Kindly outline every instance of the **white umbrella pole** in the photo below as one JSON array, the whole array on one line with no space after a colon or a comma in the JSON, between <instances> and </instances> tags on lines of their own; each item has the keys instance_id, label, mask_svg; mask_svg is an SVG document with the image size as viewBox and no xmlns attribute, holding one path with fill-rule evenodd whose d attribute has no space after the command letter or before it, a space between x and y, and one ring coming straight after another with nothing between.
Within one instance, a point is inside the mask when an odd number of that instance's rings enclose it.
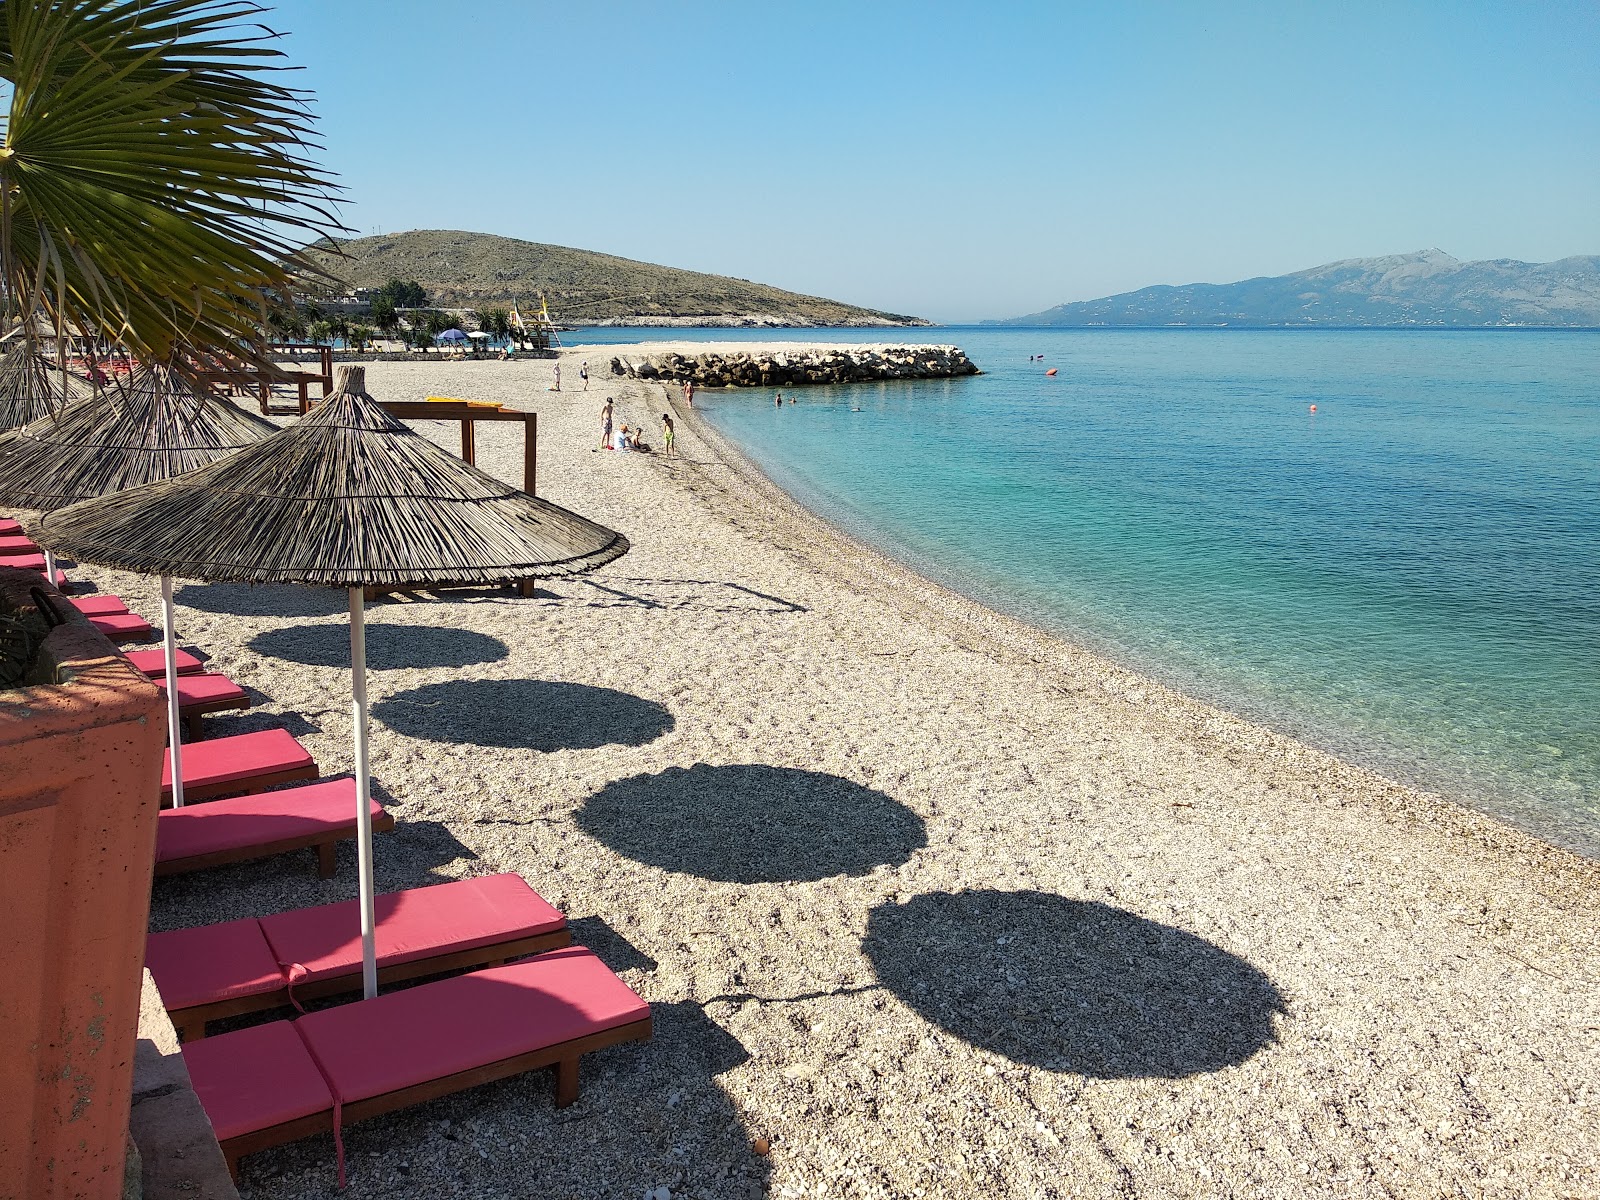
<instances>
[{"instance_id":1,"label":"white umbrella pole","mask_svg":"<svg viewBox=\"0 0 1600 1200\"><path fill-rule=\"evenodd\" d=\"M363 990L365 999L373 999L377 993L377 974L375 948L375 907L373 873L373 849L370 807L365 645L364 630L364 592L359 586L349 589L350 632L353 685L353 714L357 800L359 897L363 966Z\"/></svg>"},{"instance_id":2,"label":"white umbrella pole","mask_svg":"<svg viewBox=\"0 0 1600 1200\"><path fill-rule=\"evenodd\" d=\"M50 586L55 587L57 584L55 562L53 551L48 548L44 548L45 570L45 577Z\"/></svg>"},{"instance_id":3,"label":"white umbrella pole","mask_svg":"<svg viewBox=\"0 0 1600 1200\"><path fill-rule=\"evenodd\" d=\"M161 579L165 656L165 675L172 786L172 799L174 808L180 808L184 805L181 734L179 709L180 705L175 657L176 642L172 576L163 575Z\"/></svg>"}]
</instances>

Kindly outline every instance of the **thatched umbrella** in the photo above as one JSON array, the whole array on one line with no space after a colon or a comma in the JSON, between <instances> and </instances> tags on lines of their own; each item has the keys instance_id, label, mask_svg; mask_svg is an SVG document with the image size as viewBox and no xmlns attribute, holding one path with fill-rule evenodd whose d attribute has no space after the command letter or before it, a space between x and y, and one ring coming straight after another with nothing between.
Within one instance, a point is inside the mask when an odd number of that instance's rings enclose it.
<instances>
[{"instance_id":1,"label":"thatched umbrella","mask_svg":"<svg viewBox=\"0 0 1600 1200\"><path fill-rule=\"evenodd\" d=\"M80 559L140 572L216 581L310 584L349 590L361 920L366 996L376 995L363 599L365 587L454 583L494 584L535 576L576 574L602 566L630 549L625 536L521 491L455 457L386 413L365 391L363 367L341 367L337 389L317 410L264 441L199 471L53 512L40 527L41 540Z\"/></svg>"},{"instance_id":2,"label":"thatched umbrella","mask_svg":"<svg viewBox=\"0 0 1600 1200\"><path fill-rule=\"evenodd\" d=\"M94 390L89 382L71 371L64 371L36 352L22 338L16 338L0 356L0 432L10 431L29 422L56 412L72 401L86 397Z\"/></svg>"},{"instance_id":3,"label":"thatched umbrella","mask_svg":"<svg viewBox=\"0 0 1600 1200\"><path fill-rule=\"evenodd\" d=\"M197 391L167 365L143 365L129 377L0 437L0 505L45 511L181 474L218 460L277 431L277 426L228 402ZM175 661L176 638L171 576L162 576L162 609L165 643L170 755L172 764L174 806L183 805L181 758ZM54 579L54 553L47 543L46 578Z\"/></svg>"}]
</instances>

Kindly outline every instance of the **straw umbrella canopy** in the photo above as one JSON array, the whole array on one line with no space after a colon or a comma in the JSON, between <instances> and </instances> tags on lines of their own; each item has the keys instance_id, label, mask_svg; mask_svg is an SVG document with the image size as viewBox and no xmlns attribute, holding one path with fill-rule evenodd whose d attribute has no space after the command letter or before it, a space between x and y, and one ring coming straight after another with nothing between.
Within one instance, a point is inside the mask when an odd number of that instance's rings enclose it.
<instances>
[{"instance_id":1,"label":"straw umbrella canopy","mask_svg":"<svg viewBox=\"0 0 1600 1200\"><path fill-rule=\"evenodd\" d=\"M227 402L199 391L165 364L146 364L122 380L0 437L0 505L26 509L49 510L194 470L278 431L276 426ZM179 702L175 661L176 637L171 575L163 575L161 582L169 730L174 805L183 804ZM54 581L54 550L46 543L46 577Z\"/></svg>"},{"instance_id":2,"label":"straw umbrella canopy","mask_svg":"<svg viewBox=\"0 0 1600 1200\"><path fill-rule=\"evenodd\" d=\"M18 338L0 356L0 432L8 431L56 412L72 401L86 397L92 393L92 385L77 374L63 370L35 351L24 339Z\"/></svg>"},{"instance_id":3,"label":"straw umbrella canopy","mask_svg":"<svg viewBox=\"0 0 1600 1200\"><path fill-rule=\"evenodd\" d=\"M277 426L230 403L196 390L166 365L141 365L126 382L116 383L0 437L0 505L37 510L48 510L192 471L277 432Z\"/></svg>"},{"instance_id":4,"label":"straw umbrella canopy","mask_svg":"<svg viewBox=\"0 0 1600 1200\"><path fill-rule=\"evenodd\" d=\"M363 606L364 587L453 583L500 583L527 577L575 574L603 566L631 548L625 536L549 502L533 497L462 461L385 412L365 390L363 367L341 367L337 389L317 410L265 440L202 470L52 512L39 530L42 541L79 559L141 572L217 581L305 584L349 589L361 919L365 995L376 995Z\"/></svg>"}]
</instances>

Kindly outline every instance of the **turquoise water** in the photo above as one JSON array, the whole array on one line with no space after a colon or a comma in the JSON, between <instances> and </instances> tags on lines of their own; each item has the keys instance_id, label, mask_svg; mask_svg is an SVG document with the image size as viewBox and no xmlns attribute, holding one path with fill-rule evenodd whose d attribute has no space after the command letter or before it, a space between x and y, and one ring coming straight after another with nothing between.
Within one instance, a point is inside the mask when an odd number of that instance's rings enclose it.
<instances>
[{"instance_id":1,"label":"turquoise water","mask_svg":"<svg viewBox=\"0 0 1600 1200\"><path fill-rule=\"evenodd\" d=\"M812 340L916 340L959 343L987 374L967 380L805 389L798 404L774 410L772 392L703 392L696 405L775 480L813 510L949 586L1196 694L1413 784L1440 789L1590 855L1600 849L1600 334L1543 332L942 330L813 332ZM696 331L699 339L773 341L790 331ZM648 331L650 338L683 338L686 331ZM594 332L597 341L646 330Z\"/></svg>"}]
</instances>

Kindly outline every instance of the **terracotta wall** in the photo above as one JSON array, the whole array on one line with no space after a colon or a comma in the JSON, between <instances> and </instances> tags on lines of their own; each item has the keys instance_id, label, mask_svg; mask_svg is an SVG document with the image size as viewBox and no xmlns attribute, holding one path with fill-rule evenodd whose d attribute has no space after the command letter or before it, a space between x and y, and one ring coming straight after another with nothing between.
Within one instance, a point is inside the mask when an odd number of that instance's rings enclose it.
<instances>
[{"instance_id":1,"label":"terracotta wall","mask_svg":"<svg viewBox=\"0 0 1600 1200\"><path fill-rule=\"evenodd\" d=\"M43 1199L121 1196L164 737L161 693L72 610L72 621L50 632L34 678L51 681L0 692L0 1195ZM27 588L40 582L38 574L0 568L0 611L28 603Z\"/></svg>"}]
</instances>

